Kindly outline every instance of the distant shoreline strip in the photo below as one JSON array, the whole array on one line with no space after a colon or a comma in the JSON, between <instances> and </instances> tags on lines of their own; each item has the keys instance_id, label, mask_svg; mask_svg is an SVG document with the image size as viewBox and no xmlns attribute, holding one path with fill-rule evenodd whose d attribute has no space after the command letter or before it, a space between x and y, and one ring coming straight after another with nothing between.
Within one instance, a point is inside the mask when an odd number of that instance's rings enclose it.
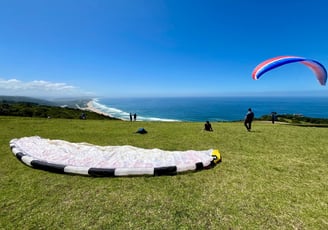
<instances>
[{"instance_id":1,"label":"distant shoreline strip","mask_svg":"<svg viewBox=\"0 0 328 230\"><path fill-rule=\"evenodd\" d=\"M129 114L126 112L115 109L116 110L121 112L121 114L116 113L118 116L113 115L109 113L104 112L100 109L96 108L97 104L99 105L98 99L92 99L86 103L86 107L81 109L97 113L101 115L102 115L117 119L127 121L129 120ZM181 120L173 119L166 119L162 118L150 117L138 116L138 121L148 121L157 122L155 121L164 122L181 122ZM105 105L104 105L104 106L108 107ZM95 105L96 103L96 107Z\"/></svg>"},{"instance_id":2,"label":"distant shoreline strip","mask_svg":"<svg viewBox=\"0 0 328 230\"><path fill-rule=\"evenodd\" d=\"M112 115L105 113L94 107L93 104L94 100L89 100L91 101L87 102L87 107L82 109L97 113L101 115L106 116L113 118L115 118ZM119 119L118 117L117 119Z\"/></svg>"}]
</instances>

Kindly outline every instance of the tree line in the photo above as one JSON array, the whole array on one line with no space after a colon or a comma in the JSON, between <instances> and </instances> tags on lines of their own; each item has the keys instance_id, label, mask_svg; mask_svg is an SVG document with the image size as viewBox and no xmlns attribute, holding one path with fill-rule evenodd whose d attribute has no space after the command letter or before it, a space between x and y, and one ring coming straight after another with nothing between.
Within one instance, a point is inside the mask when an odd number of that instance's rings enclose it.
<instances>
[{"instance_id":1,"label":"tree line","mask_svg":"<svg viewBox=\"0 0 328 230\"><path fill-rule=\"evenodd\" d=\"M41 105L37 103L29 102L20 102L4 101L0 101L0 116L12 116L29 117L52 118L76 119L81 119L81 114L84 114L85 119L98 119L96 120L103 119L116 119L111 117L99 114L94 112L73 108L55 106Z\"/></svg>"},{"instance_id":2,"label":"tree line","mask_svg":"<svg viewBox=\"0 0 328 230\"><path fill-rule=\"evenodd\" d=\"M296 114L277 114L276 117L276 121L284 122L288 123L297 124L328 124L328 119L324 118L319 118L307 117L302 115ZM259 118L258 120L260 120L271 121L272 117L271 113L270 115L265 115Z\"/></svg>"}]
</instances>

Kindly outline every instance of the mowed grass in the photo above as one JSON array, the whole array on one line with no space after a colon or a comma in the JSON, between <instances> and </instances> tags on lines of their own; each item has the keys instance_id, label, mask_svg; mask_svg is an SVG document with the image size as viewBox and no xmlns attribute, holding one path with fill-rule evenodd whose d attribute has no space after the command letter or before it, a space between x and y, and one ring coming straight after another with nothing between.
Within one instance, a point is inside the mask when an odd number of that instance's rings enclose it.
<instances>
[{"instance_id":1,"label":"mowed grass","mask_svg":"<svg viewBox=\"0 0 328 230\"><path fill-rule=\"evenodd\" d=\"M212 123L215 132L203 132L203 123L128 122L117 121L48 119L0 117L1 130L0 149L0 229L328 229L328 128L304 127L258 122L254 122L253 132L247 132L241 122L221 123ZM15 158L9 147L9 141L14 138L36 135L46 138L66 140L72 142L86 142L97 145L131 145L146 148L158 148L166 150L199 150L219 148L224 161L212 169L169 176L155 177L150 176L130 177L102 178L63 174L57 174L30 168ZM134 134L139 127L143 127L149 132L145 135Z\"/></svg>"}]
</instances>

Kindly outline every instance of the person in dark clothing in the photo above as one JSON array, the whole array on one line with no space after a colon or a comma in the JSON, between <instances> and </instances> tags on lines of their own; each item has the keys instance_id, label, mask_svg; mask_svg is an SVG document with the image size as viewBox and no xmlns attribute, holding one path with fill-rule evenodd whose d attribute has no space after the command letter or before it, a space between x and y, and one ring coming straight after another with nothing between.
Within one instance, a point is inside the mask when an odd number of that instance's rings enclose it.
<instances>
[{"instance_id":1,"label":"person in dark clothing","mask_svg":"<svg viewBox=\"0 0 328 230\"><path fill-rule=\"evenodd\" d=\"M130 120L132 123L132 114L130 113L129 117L130 115Z\"/></svg>"},{"instance_id":2,"label":"person in dark clothing","mask_svg":"<svg viewBox=\"0 0 328 230\"><path fill-rule=\"evenodd\" d=\"M134 121L136 121L137 117L137 114L135 112L133 116L134 117Z\"/></svg>"},{"instance_id":3,"label":"person in dark clothing","mask_svg":"<svg viewBox=\"0 0 328 230\"><path fill-rule=\"evenodd\" d=\"M274 124L276 119L276 112L272 112L271 114L271 118L272 124Z\"/></svg>"},{"instance_id":4,"label":"person in dark clothing","mask_svg":"<svg viewBox=\"0 0 328 230\"><path fill-rule=\"evenodd\" d=\"M254 118L254 113L251 108L249 108L247 113L246 114L244 121L244 124L247 130L247 131L251 131L251 128L252 122Z\"/></svg>"},{"instance_id":5,"label":"person in dark clothing","mask_svg":"<svg viewBox=\"0 0 328 230\"><path fill-rule=\"evenodd\" d=\"M207 131L213 131L212 127L209 121L205 121L207 122L204 124L204 130Z\"/></svg>"},{"instance_id":6,"label":"person in dark clothing","mask_svg":"<svg viewBox=\"0 0 328 230\"><path fill-rule=\"evenodd\" d=\"M80 119L86 120L84 119L86 119L86 115L87 114L83 113L80 115Z\"/></svg>"}]
</instances>

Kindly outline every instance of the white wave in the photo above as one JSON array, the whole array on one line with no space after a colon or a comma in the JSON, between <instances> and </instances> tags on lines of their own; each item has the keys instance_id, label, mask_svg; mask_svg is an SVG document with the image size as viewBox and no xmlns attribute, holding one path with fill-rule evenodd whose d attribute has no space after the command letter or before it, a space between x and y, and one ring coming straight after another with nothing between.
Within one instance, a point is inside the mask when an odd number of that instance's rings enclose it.
<instances>
[{"instance_id":1,"label":"white wave","mask_svg":"<svg viewBox=\"0 0 328 230\"><path fill-rule=\"evenodd\" d=\"M139 116L138 120L147 121L156 121L171 122L180 122L180 120L168 119L161 118L151 117L145 117Z\"/></svg>"},{"instance_id":2,"label":"white wave","mask_svg":"<svg viewBox=\"0 0 328 230\"><path fill-rule=\"evenodd\" d=\"M103 104L99 103L99 99L96 98L92 100L92 106L97 110L112 117L113 117L124 120L130 120L130 113L124 111L116 108L109 107ZM152 121L171 122L180 122L180 120L170 119L153 117L141 116L138 115L137 120L140 121Z\"/></svg>"}]
</instances>

